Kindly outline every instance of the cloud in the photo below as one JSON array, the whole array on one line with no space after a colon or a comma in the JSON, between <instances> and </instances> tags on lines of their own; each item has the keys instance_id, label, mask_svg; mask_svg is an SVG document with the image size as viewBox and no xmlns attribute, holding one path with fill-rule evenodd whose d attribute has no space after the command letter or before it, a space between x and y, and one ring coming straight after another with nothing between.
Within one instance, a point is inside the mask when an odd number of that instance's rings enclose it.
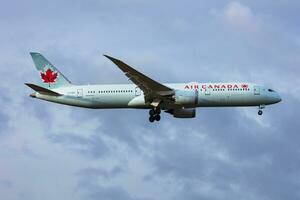
<instances>
[{"instance_id":1,"label":"cloud","mask_svg":"<svg viewBox=\"0 0 300 200\"><path fill-rule=\"evenodd\" d=\"M87 199L94 200L101 198L108 200L117 200L121 199L128 200L151 200L149 199L135 198L133 197L127 192L123 188L115 186L109 187L93 186L90 185L88 194L83 198ZM92 190L90 189L94 187L94 189Z\"/></svg>"},{"instance_id":2,"label":"cloud","mask_svg":"<svg viewBox=\"0 0 300 200\"><path fill-rule=\"evenodd\" d=\"M241 31L249 32L251 33L255 33L259 31L260 27L261 20L254 14L251 8L241 3L236 1L231 1L226 7L224 11L224 18L225 22L235 29Z\"/></svg>"},{"instance_id":3,"label":"cloud","mask_svg":"<svg viewBox=\"0 0 300 200\"><path fill-rule=\"evenodd\" d=\"M92 1L88 3L68 1L52 1L45 4L31 0L24 3L6 1L0 8L1 21L0 72L0 102L1 106L0 117L0 199L46 199L167 199L299 199L299 139L300 126L298 122L300 97L297 88L300 60L296 59L300 51L295 39L299 32L297 4L268 2L267 7L260 1L222 1L216 0L207 2L151 1ZM91 110L54 104L27 97L31 90L22 83L40 81L28 52L33 50L41 52L75 83L129 83L125 76L110 62L100 55L107 53L122 59L148 75L162 82L248 81L269 84L283 96L283 102L266 108L263 116L257 117L257 108L198 108L196 120L178 120L163 112L160 123L148 124L148 110ZM250 41L242 34L233 33L259 34ZM213 9L214 17L209 13ZM288 14L293 9L293 16Z\"/></svg>"},{"instance_id":4,"label":"cloud","mask_svg":"<svg viewBox=\"0 0 300 200\"><path fill-rule=\"evenodd\" d=\"M121 186L117 186L111 185L111 179L117 178L120 174L126 172L119 166L115 166L110 171L97 168L88 168L82 169L76 173L79 179L77 187L78 189L77 193L78 193L85 199L92 199L90 200L102 198L112 200L122 199L129 200L150 200L149 198L145 198L133 197L136 195L131 195L126 189ZM104 182L109 183L104 185ZM100 185L98 184L100 181Z\"/></svg>"},{"instance_id":5,"label":"cloud","mask_svg":"<svg viewBox=\"0 0 300 200\"><path fill-rule=\"evenodd\" d=\"M4 130L7 130L7 123L9 118L4 113L0 112L0 122L1 120L0 129L0 136L4 135L5 134Z\"/></svg>"},{"instance_id":6,"label":"cloud","mask_svg":"<svg viewBox=\"0 0 300 200\"><path fill-rule=\"evenodd\" d=\"M111 170L109 171L97 168L93 168L89 167L89 168L82 169L76 174L83 177L94 179L93 178L101 176L102 177L108 179L115 177L117 175L118 175L124 171L121 166L116 166Z\"/></svg>"},{"instance_id":7,"label":"cloud","mask_svg":"<svg viewBox=\"0 0 300 200\"><path fill-rule=\"evenodd\" d=\"M0 187L10 188L14 186L13 185L10 181L6 180L0 180Z\"/></svg>"}]
</instances>

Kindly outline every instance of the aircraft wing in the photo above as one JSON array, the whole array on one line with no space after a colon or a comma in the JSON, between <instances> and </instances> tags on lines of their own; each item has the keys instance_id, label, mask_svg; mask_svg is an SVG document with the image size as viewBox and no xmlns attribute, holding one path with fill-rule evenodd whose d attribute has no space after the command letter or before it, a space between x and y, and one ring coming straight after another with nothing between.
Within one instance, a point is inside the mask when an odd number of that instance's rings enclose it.
<instances>
[{"instance_id":1,"label":"aircraft wing","mask_svg":"<svg viewBox=\"0 0 300 200\"><path fill-rule=\"evenodd\" d=\"M138 71L128 65L122 61L107 55L103 55L109 59L121 69L130 80L134 83L144 92L145 98L145 102L148 103L152 103L155 101L159 103L162 100L174 94L174 90L150 78Z\"/></svg>"}]
</instances>

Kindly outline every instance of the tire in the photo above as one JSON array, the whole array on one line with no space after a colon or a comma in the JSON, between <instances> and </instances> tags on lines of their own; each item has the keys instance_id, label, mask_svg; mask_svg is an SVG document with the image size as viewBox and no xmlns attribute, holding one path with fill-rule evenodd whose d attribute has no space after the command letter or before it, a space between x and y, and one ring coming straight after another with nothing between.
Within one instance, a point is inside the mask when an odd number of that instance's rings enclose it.
<instances>
[{"instance_id":1,"label":"tire","mask_svg":"<svg viewBox=\"0 0 300 200\"><path fill-rule=\"evenodd\" d=\"M160 115L156 115L155 118L156 121L160 121L161 118Z\"/></svg>"},{"instance_id":2,"label":"tire","mask_svg":"<svg viewBox=\"0 0 300 200\"><path fill-rule=\"evenodd\" d=\"M151 109L150 111L149 109L149 114L150 116L154 116L155 114L155 110Z\"/></svg>"},{"instance_id":3,"label":"tire","mask_svg":"<svg viewBox=\"0 0 300 200\"><path fill-rule=\"evenodd\" d=\"M263 113L262 109L261 111L260 109L258 112L258 115L262 115Z\"/></svg>"},{"instance_id":4,"label":"tire","mask_svg":"<svg viewBox=\"0 0 300 200\"><path fill-rule=\"evenodd\" d=\"M155 117L154 116L150 116L149 118L149 122L153 123L155 121Z\"/></svg>"}]
</instances>

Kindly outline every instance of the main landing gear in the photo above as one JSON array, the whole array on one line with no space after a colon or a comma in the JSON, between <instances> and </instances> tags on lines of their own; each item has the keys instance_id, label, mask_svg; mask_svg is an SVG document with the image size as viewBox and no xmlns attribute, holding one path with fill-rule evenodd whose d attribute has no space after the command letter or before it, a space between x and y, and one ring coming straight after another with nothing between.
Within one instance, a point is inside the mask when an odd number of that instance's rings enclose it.
<instances>
[{"instance_id":1,"label":"main landing gear","mask_svg":"<svg viewBox=\"0 0 300 200\"><path fill-rule=\"evenodd\" d=\"M265 105L261 105L259 106L258 115L262 115L263 114L263 110L265 107Z\"/></svg>"},{"instance_id":2,"label":"main landing gear","mask_svg":"<svg viewBox=\"0 0 300 200\"><path fill-rule=\"evenodd\" d=\"M160 116L161 110L158 108L154 109L151 109L149 112L149 116L150 114L149 120L151 123L155 121L156 119L156 121L160 121L161 117Z\"/></svg>"}]
</instances>

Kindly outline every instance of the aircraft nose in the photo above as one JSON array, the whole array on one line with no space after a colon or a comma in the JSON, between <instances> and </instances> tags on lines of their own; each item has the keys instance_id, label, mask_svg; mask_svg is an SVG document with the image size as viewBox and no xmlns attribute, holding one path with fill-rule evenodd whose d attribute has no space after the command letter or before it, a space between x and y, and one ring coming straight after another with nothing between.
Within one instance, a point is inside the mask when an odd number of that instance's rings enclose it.
<instances>
[{"instance_id":1,"label":"aircraft nose","mask_svg":"<svg viewBox=\"0 0 300 200\"><path fill-rule=\"evenodd\" d=\"M268 97L269 100L269 103L272 104L279 103L281 100L282 102L282 100L279 94L274 92L273 92L268 95L269 99Z\"/></svg>"},{"instance_id":2,"label":"aircraft nose","mask_svg":"<svg viewBox=\"0 0 300 200\"><path fill-rule=\"evenodd\" d=\"M278 102L281 102L282 100L280 96L278 94Z\"/></svg>"},{"instance_id":3,"label":"aircraft nose","mask_svg":"<svg viewBox=\"0 0 300 200\"><path fill-rule=\"evenodd\" d=\"M279 94L276 94L275 99L275 103L281 102L282 100Z\"/></svg>"}]
</instances>

